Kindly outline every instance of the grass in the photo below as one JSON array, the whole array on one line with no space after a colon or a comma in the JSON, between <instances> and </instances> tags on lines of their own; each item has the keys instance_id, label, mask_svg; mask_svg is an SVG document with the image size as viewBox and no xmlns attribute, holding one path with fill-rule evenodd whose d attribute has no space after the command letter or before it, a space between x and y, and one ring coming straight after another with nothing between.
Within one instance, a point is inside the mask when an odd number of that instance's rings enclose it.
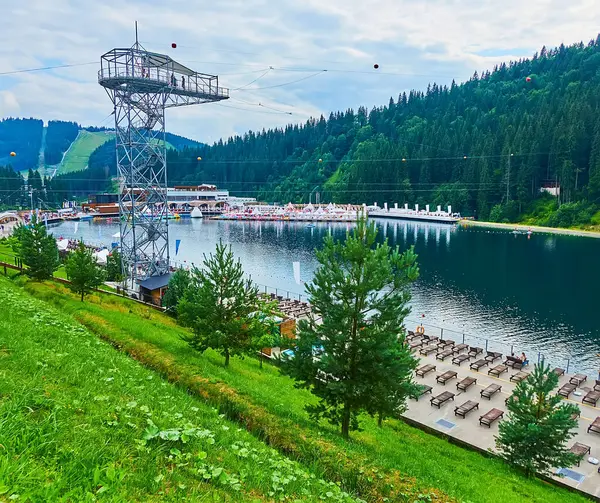
<instances>
[{"instance_id":1,"label":"grass","mask_svg":"<svg viewBox=\"0 0 600 503\"><path fill-rule=\"evenodd\" d=\"M358 502L335 485L321 479L318 472L287 459L226 418L203 400L190 395L99 339L68 315L33 297L7 279L0 277L0 297L11 300L4 307L0 327L0 501L145 501L257 502L278 500L303 501Z\"/></svg>"},{"instance_id":2,"label":"grass","mask_svg":"<svg viewBox=\"0 0 600 503\"><path fill-rule=\"evenodd\" d=\"M86 169L88 162L90 156L95 149L114 137L114 133L100 132L90 132L82 129L64 156L64 157L58 168L57 174L62 174Z\"/></svg>"},{"instance_id":3,"label":"grass","mask_svg":"<svg viewBox=\"0 0 600 503\"><path fill-rule=\"evenodd\" d=\"M127 300L108 296L93 296L85 303L81 303L61 285L26 282L24 286L28 292L55 305L61 312L70 314L89 330L195 395L201 397L249 431L286 455L301 462L326 478L337 482L348 491L357 493L369 501L444 501L457 501L478 503L515 502L564 503L589 501L583 497L536 479L526 479L499 460L455 446L396 420L389 420L381 430L370 417L363 421L363 431L354 433L351 442L344 441L333 427L324 423L316 424L307 417L303 407L314 399L307 391L295 389L291 380L280 375L276 368L268 366L261 370L254 359L234 359L228 370L222 366L222 357L211 351L201 355L190 350L180 337L183 331L173 320L162 314Z\"/></svg>"}]
</instances>

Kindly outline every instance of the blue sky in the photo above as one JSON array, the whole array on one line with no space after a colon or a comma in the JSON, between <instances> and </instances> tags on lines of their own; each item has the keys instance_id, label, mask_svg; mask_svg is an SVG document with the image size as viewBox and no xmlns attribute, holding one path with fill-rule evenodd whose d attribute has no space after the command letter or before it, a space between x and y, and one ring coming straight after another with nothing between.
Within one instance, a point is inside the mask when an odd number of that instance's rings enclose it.
<instances>
[{"instance_id":1,"label":"blue sky","mask_svg":"<svg viewBox=\"0 0 600 503\"><path fill-rule=\"evenodd\" d=\"M93 63L88 65L50 71L0 75L0 116L28 116L76 121L85 125L112 125L110 100L96 81L100 55L114 47L130 46L134 40L134 19L139 23L140 40L150 50L166 53L198 71L220 75L220 84L236 90L222 106L210 104L168 111L167 130L209 143L247 130L274 127L350 107L382 105L410 88L425 89L429 82L450 83L453 77L458 82L499 62L529 56L541 48L595 38L600 28L600 3L593 0L537 0L531 3L520 0L355 0L222 0L218 2L166 0L84 2L73 0L4 0L0 50L0 73L58 64Z\"/></svg>"}]
</instances>

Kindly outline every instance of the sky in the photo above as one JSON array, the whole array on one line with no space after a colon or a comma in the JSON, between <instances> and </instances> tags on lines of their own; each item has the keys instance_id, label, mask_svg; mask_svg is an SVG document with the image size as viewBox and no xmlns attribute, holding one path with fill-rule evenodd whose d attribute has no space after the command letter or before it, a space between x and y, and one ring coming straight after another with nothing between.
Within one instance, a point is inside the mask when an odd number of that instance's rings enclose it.
<instances>
[{"instance_id":1,"label":"sky","mask_svg":"<svg viewBox=\"0 0 600 503\"><path fill-rule=\"evenodd\" d=\"M195 70L219 76L219 84L232 90L229 101L167 110L166 130L208 143L237 134L306 121L309 117L363 105L369 107L384 105L404 91L426 88L428 83L448 84L454 79L459 82L498 63L530 56L541 48L591 40L600 32L600 3L595 0L502 0L259 0L221 0L215 3L197 0L105 0L98 2L78 0L2 0L3 21L0 35L0 117L32 117L75 121L83 125L114 127L111 101L96 79L101 55L115 47L130 47L135 40L134 21L138 21L139 39L147 50L164 53ZM10 72L59 65L79 65L68 68L16 73Z\"/></svg>"}]
</instances>

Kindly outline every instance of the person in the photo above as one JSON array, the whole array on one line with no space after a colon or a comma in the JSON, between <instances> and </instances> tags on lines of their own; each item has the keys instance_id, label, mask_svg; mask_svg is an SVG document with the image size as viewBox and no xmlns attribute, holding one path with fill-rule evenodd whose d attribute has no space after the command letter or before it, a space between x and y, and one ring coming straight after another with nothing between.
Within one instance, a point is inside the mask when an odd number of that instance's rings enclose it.
<instances>
[{"instance_id":1,"label":"person","mask_svg":"<svg viewBox=\"0 0 600 503\"><path fill-rule=\"evenodd\" d=\"M526 356L524 352L523 351L520 358L522 362L522 364L523 366L528 365L529 362L528 361Z\"/></svg>"},{"instance_id":2,"label":"person","mask_svg":"<svg viewBox=\"0 0 600 503\"><path fill-rule=\"evenodd\" d=\"M177 84L176 79L174 75L174 73L172 73L171 78L171 85L174 87L176 87Z\"/></svg>"},{"instance_id":3,"label":"person","mask_svg":"<svg viewBox=\"0 0 600 503\"><path fill-rule=\"evenodd\" d=\"M181 83L182 81L182 89L186 90L185 89L185 78L182 74Z\"/></svg>"}]
</instances>

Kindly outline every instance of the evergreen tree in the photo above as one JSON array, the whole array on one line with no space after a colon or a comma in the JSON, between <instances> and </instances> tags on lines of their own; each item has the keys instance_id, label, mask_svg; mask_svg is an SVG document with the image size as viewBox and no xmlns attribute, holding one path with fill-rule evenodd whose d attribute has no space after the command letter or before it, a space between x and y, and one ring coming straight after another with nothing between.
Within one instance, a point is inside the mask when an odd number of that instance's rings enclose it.
<instances>
[{"instance_id":1,"label":"evergreen tree","mask_svg":"<svg viewBox=\"0 0 600 503\"><path fill-rule=\"evenodd\" d=\"M107 258L106 271L107 280L110 281L118 282L122 281L123 277L122 270L122 263L121 256L119 250L114 248Z\"/></svg>"},{"instance_id":2,"label":"evergreen tree","mask_svg":"<svg viewBox=\"0 0 600 503\"><path fill-rule=\"evenodd\" d=\"M531 374L517 385L507 403L507 407L510 413L507 419L499 423L499 434L495 441L501 456L508 462L522 469L530 476L536 474L552 474L552 467L569 467L579 460L566 446L567 441L575 435L574 429L577 425L576 415L580 414L577 406L569 403L562 403L561 397L553 392L558 384L558 376L543 362L536 366Z\"/></svg>"},{"instance_id":3,"label":"evergreen tree","mask_svg":"<svg viewBox=\"0 0 600 503\"><path fill-rule=\"evenodd\" d=\"M92 253L91 249L87 248L83 242L79 242L77 248L69 254L65 264L65 268L67 277L70 281L70 288L75 292L81 295L81 301L83 302L84 296L102 284L105 278L105 271L99 267Z\"/></svg>"},{"instance_id":4,"label":"evergreen tree","mask_svg":"<svg viewBox=\"0 0 600 503\"><path fill-rule=\"evenodd\" d=\"M17 241L13 249L22 261L27 267L26 271L28 275L37 280L43 280L51 278L60 265L58 250L55 239L52 235L48 235L46 227L42 222L38 222L36 216L34 215L30 224L26 226L22 225L17 227L15 233L15 237Z\"/></svg>"},{"instance_id":5,"label":"evergreen tree","mask_svg":"<svg viewBox=\"0 0 600 503\"><path fill-rule=\"evenodd\" d=\"M316 252L319 265L311 284L307 286L314 315L300 322L293 358L284 365L284 371L297 380L297 386L307 388L319 398L319 405L306 407L313 418L326 418L333 424L341 426L342 437L348 438L350 430L358 428L358 415L363 411L382 418L401 411L407 397L413 393L412 372L417 364L406 344L403 323L409 311L407 305L410 298L408 285L418 277L416 256L412 248L401 254L398 249L391 249L387 243L376 244L377 231L374 224L362 219L344 242L336 241L330 236L325 238L323 249Z\"/></svg>"},{"instance_id":6,"label":"evergreen tree","mask_svg":"<svg viewBox=\"0 0 600 503\"><path fill-rule=\"evenodd\" d=\"M229 365L230 357L250 354L256 349L256 341L261 338L270 326L266 320L270 315L271 305L261 299L258 288L250 279L244 279L244 274L240 260L235 260L231 247L218 242L215 253L204 257L202 270L194 266L191 272L191 284L180 301L178 307L178 316L183 325L191 327L194 333L183 338L192 348L202 352L209 348L219 351L225 358L225 366Z\"/></svg>"},{"instance_id":7,"label":"evergreen tree","mask_svg":"<svg viewBox=\"0 0 600 503\"><path fill-rule=\"evenodd\" d=\"M185 293L190 286L191 280L190 272L184 269L178 269L171 277L169 281L167 290L162 299L162 306L166 308L167 312L177 316L177 307L180 300L184 297Z\"/></svg>"}]
</instances>

